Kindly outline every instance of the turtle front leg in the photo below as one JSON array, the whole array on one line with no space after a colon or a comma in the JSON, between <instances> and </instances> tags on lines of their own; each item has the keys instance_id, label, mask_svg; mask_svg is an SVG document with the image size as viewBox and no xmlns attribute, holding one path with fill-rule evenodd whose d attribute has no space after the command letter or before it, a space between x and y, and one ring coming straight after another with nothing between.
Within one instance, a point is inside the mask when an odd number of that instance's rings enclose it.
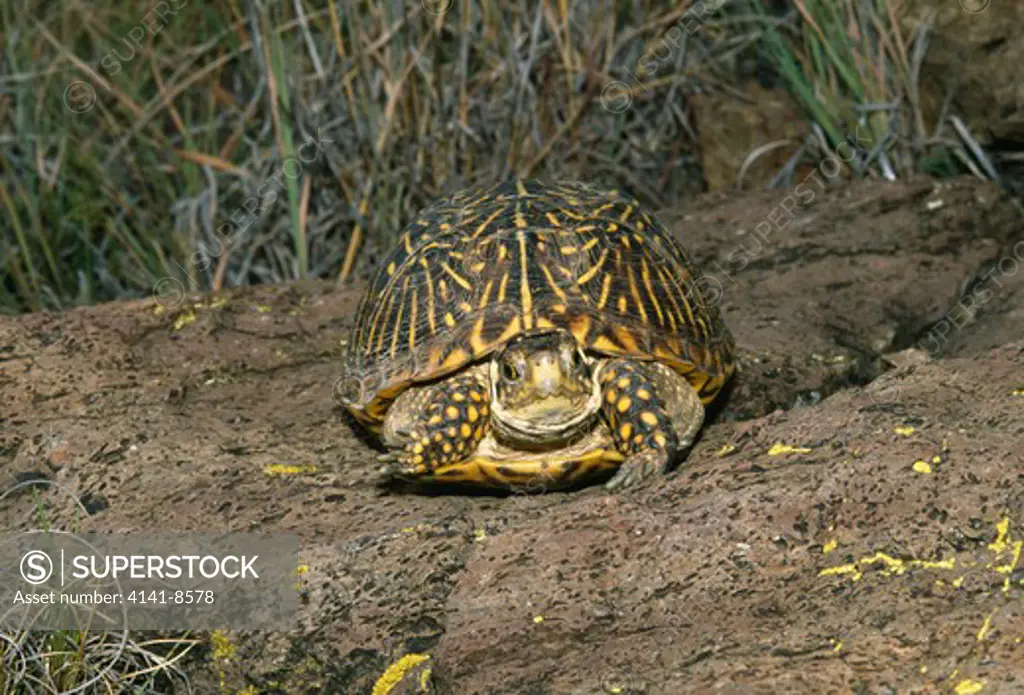
<instances>
[{"instance_id":1,"label":"turtle front leg","mask_svg":"<svg viewBox=\"0 0 1024 695\"><path fill-rule=\"evenodd\" d=\"M666 471L678 455L690 447L703 422L704 408L695 391L686 379L667 366L656 362L640 362L627 359L612 359L603 364L598 377L603 391L602 412L611 429L616 446L627 458L606 486L610 490L618 490L635 484L655 471Z\"/></svg>"},{"instance_id":2,"label":"turtle front leg","mask_svg":"<svg viewBox=\"0 0 1024 695\"><path fill-rule=\"evenodd\" d=\"M383 441L390 451L379 458L383 464L381 474L403 478L419 478L431 475L438 467L463 461L472 455L480 441L487 432L489 420L489 397L486 378L481 370L472 370L428 386L411 388L400 395L388 410L383 427Z\"/></svg>"}]
</instances>

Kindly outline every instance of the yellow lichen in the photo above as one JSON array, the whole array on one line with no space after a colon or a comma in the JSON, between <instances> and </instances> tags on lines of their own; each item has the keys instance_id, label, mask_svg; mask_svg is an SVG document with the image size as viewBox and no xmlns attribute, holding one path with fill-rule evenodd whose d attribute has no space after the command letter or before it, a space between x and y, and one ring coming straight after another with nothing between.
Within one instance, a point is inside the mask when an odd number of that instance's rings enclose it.
<instances>
[{"instance_id":1,"label":"yellow lichen","mask_svg":"<svg viewBox=\"0 0 1024 695\"><path fill-rule=\"evenodd\" d=\"M388 695L405 677L411 671L418 665L431 657L426 654L407 654L387 668L374 685L372 691L372 695Z\"/></svg>"},{"instance_id":2,"label":"yellow lichen","mask_svg":"<svg viewBox=\"0 0 1024 695\"><path fill-rule=\"evenodd\" d=\"M769 456L775 456L792 453L810 453L813 449L800 447L796 447L778 442L774 444L767 452Z\"/></svg>"},{"instance_id":3,"label":"yellow lichen","mask_svg":"<svg viewBox=\"0 0 1024 695\"><path fill-rule=\"evenodd\" d=\"M853 574L852 581L857 581L862 577L862 573L859 571L856 562L844 565L836 566L824 569L819 572L819 576L823 576L847 574Z\"/></svg>"},{"instance_id":4,"label":"yellow lichen","mask_svg":"<svg viewBox=\"0 0 1024 695\"><path fill-rule=\"evenodd\" d=\"M736 451L737 447L731 443L727 443L718 450L715 455L718 457L723 457L728 455Z\"/></svg>"},{"instance_id":5,"label":"yellow lichen","mask_svg":"<svg viewBox=\"0 0 1024 695\"><path fill-rule=\"evenodd\" d=\"M268 313L272 311L272 307L268 305L254 305L254 309L260 313Z\"/></svg>"},{"instance_id":6,"label":"yellow lichen","mask_svg":"<svg viewBox=\"0 0 1024 695\"><path fill-rule=\"evenodd\" d=\"M182 329L183 327L196 321L196 316L192 311L188 311L181 314L177 317L173 325L173 330L177 331Z\"/></svg>"},{"instance_id":7,"label":"yellow lichen","mask_svg":"<svg viewBox=\"0 0 1024 695\"><path fill-rule=\"evenodd\" d=\"M823 554L827 554L835 550L838 545L838 541L836 539L832 539L824 544L822 550Z\"/></svg>"},{"instance_id":8,"label":"yellow lichen","mask_svg":"<svg viewBox=\"0 0 1024 695\"><path fill-rule=\"evenodd\" d=\"M984 681L977 681L970 679L963 679L955 687L955 691L956 695L974 695L981 692L984 688Z\"/></svg>"},{"instance_id":9,"label":"yellow lichen","mask_svg":"<svg viewBox=\"0 0 1024 695\"><path fill-rule=\"evenodd\" d=\"M994 612L986 616L984 621L982 625L977 634L977 641L983 641L987 633L990 628L991 620L994 614Z\"/></svg>"},{"instance_id":10,"label":"yellow lichen","mask_svg":"<svg viewBox=\"0 0 1024 695\"><path fill-rule=\"evenodd\" d=\"M889 576L893 574L902 575L910 568L951 569L955 568L955 557L940 561L910 560L905 561L877 551L873 555L861 558L855 562L824 569L819 572L819 576L853 574L852 581L857 581L863 576L863 572L859 569L859 565L871 565L881 562L886 566L882 571L882 576Z\"/></svg>"},{"instance_id":11,"label":"yellow lichen","mask_svg":"<svg viewBox=\"0 0 1024 695\"><path fill-rule=\"evenodd\" d=\"M292 465L284 464L271 464L264 467L264 474L269 477L300 474L307 473L314 473L318 470L315 464Z\"/></svg>"},{"instance_id":12,"label":"yellow lichen","mask_svg":"<svg viewBox=\"0 0 1024 695\"><path fill-rule=\"evenodd\" d=\"M913 463L913 470L918 473L924 474L928 474L932 473L932 468L930 464L926 461L919 459Z\"/></svg>"},{"instance_id":13,"label":"yellow lichen","mask_svg":"<svg viewBox=\"0 0 1024 695\"><path fill-rule=\"evenodd\" d=\"M535 624L539 624L543 622L544 622L545 619L543 615L538 615L534 616L533 621Z\"/></svg>"},{"instance_id":14,"label":"yellow lichen","mask_svg":"<svg viewBox=\"0 0 1024 695\"><path fill-rule=\"evenodd\" d=\"M1019 564L1024 546L1024 540L1014 540L1010 533L1010 521L1008 517L1004 517L996 526L998 537L987 547L996 553L997 558L1008 552L1012 555L1006 564L995 566L992 562L988 566L998 573L1005 575L1002 589L1003 593L1008 593L1011 586L1011 575Z\"/></svg>"},{"instance_id":15,"label":"yellow lichen","mask_svg":"<svg viewBox=\"0 0 1024 695\"><path fill-rule=\"evenodd\" d=\"M1010 535L1009 533L1010 523L1009 517L1005 517L996 524L997 536L993 543L988 544L988 548L998 554L1005 552L1009 547Z\"/></svg>"},{"instance_id":16,"label":"yellow lichen","mask_svg":"<svg viewBox=\"0 0 1024 695\"><path fill-rule=\"evenodd\" d=\"M915 427L911 426L898 426L893 429L894 433L904 436L908 437L912 435L915 431Z\"/></svg>"},{"instance_id":17,"label":"yellow lichen","mask_svg":"<svg viewBox=\"0 0 1024 695\"><path fill-rule=\"evenodd\" d=\"M227 680L225 664L233 660L237 652L237 648L235 644L228 634L221 630L216 630L211 633L209 640L212 647L213 657L218 675L220 693L227 693Z\"/></svg>"},{"instance_id":18,"label":"yellow lichen","mask_svg":"<svg viewBox=\"0 0 1024 695\"><path fill-rule=\"evenodd\" d=\"M210 637L210 642L213 649L213 655L215 659L220 661L233 659L237 651L237 647L225 631L219 630L215 630Z\"/></svg>"}]
</instances>

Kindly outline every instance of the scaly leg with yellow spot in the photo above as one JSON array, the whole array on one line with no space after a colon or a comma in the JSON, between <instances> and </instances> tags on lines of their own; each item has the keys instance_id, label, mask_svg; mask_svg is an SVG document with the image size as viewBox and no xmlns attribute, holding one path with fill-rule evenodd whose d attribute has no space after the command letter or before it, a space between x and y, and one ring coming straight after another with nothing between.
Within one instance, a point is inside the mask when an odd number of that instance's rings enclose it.
<instances>
[{"instance_id":1,"label":"scaly leg with yellow spot","mask_svg":"<svg viewBox=\"0 0 1024 695\"><path fill-rule=\"evenodd\" d=\"M602 364L598 377L603 394L602 412L618 448L627 458L606 486L610 490L618 490L635 484L656 471L665 472L677 457L691 446L704 420L704 408L696 392L686 379L664 364L653 362L639 362L627 359L612 359Z\"/></svg>"},{"instance_id":2,"label":"scaly leg with yellow spot","mask_svg":"<svg viewBox=\"0 0 1024 695\"><path fill-rule=\"evenodd\" d=\"M486 377L480 370L471 370L430 386L413 387L403 392L389 408L383 427L383 440L389 451L378 459L384 464L381 470L382 474L402 478L413 479L428 475L441 466L460 462L470 457L488 430L489 418L489 398Z\"/></svg>"}]
</instances>

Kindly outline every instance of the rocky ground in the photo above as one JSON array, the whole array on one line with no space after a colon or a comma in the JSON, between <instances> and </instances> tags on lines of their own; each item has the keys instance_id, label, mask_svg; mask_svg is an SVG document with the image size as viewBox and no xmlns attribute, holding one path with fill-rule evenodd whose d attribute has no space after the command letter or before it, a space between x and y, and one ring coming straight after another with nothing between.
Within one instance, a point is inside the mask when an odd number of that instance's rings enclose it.
<instances>
[{"instance_id":1,"label":"rocky ground","mask_svg":"<svg viewBox=\"0 0 1024 695\"><path fill-rule=\"evenodd\" d=\"M304 603L289 631L229 634L231 649L205 650L188 667L197 692L443 693L463 694L759 693L1024 693L1024 214L995 187L965 179L948 182L864 183L826 193L814 181L792 193L709 194L684 210L663 213L705 272L705 288L718 298L741 351L740 373L703 435L679 470L627 494L611 495L600 488L536 495L421 494L378 485L374 452L333 399L332 389L360 289L317 282L96 306L61 314L34 314L0 321L0 482L46 479L62 487L39 489L51 520L68 528L74 519L70 490L90 511L82 530L260 530L298 534ZM29 529L39 516L32 496L23 488L0 501L0 525Z\"/></svg>"}]
</instances>

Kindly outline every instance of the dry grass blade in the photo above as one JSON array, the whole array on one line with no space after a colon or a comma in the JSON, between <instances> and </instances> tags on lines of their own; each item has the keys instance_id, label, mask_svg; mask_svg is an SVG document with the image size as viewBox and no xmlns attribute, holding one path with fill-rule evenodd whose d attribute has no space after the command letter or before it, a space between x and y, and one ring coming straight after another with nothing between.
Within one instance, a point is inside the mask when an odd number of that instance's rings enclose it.
<instances>
[{"instance_id":1,"label":"dry grass blade","mask_svg":"<svg viewBox=\"0 0 1024 695\"><path fill-rule=\"evenodd\" d=\"M348 280L354 266L357 254L363 239L363 222L369 210L370 195L372 190L372 181L368 181L364 190L358 206L357 217L347 248L339 277L340 283Z\"/></svg>"},{"instance_id":2,"label":"dry grass blade","mask_svg":"<svg viewBox=\"0 0 1024 695\"><path fill-rule=\"evenodd\" d=\"M964 142L970 152L980 165L988 179L999 182L999 176L993 164L982 148L972 135L969 130L960 118L956 116L951 116L950 121L957 133ZM980 178L984 179L985 177L978 174Z\"/></svg>"},{"instance_id":3,"label":"dry grass blade","mask_svg":"<svg viewBox=\"0 0 1024 695\"><path fill-rule=\"evenodd\" d=\"M242 178L248 178L252 175L246 169L238 167L219 157L199 152L188 151L175 148L173 151L176 156L198 163L196 164L208 165L220 171L226 172Z\"/></svg>"}]
</instances>

